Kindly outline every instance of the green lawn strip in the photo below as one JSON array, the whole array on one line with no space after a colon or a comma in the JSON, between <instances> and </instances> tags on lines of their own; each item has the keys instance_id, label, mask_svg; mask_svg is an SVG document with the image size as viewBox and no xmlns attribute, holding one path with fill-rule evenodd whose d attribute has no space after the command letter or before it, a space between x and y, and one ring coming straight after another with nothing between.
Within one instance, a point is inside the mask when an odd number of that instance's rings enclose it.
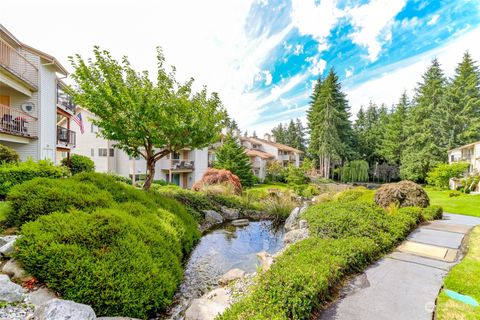
<instances>
[{"instance_id":1,"label":"green lawn strip","mask_svg":"<svg viewBox=\"0 0 480 320\"><path fill-rule=\"evenodd\" d=\"M458 293L464 295L472 297L480 304L480 225L473 229L469 236L468 253L462 261L452 269L445 279L444 288ZM436 315L438 320L457 319L480 319L480 307L475 307L456 300L449 297L443 289L438 298L437 303Z\"/></svg>"},{"instance_id":2,"label":"green lawn strip","mask_svg":"<svg viewBox=\"0 0 480 320\"><path fill-rule=\"evenodd\" d=\"M435 190L431 188L425 188L430 198L432 205L437 205L443 207L445 212L461 214L473 216L480 217L480 195L462 194L458 196L454 197L449 196L452 191L447 190L445 191L439 190Z\"/></svg>"}]
</instances>

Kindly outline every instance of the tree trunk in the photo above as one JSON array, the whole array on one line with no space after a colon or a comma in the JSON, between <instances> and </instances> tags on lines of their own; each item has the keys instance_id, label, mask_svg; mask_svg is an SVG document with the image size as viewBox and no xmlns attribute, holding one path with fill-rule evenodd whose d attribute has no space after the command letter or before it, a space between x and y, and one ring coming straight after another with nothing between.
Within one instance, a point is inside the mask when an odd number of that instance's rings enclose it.
<instances>
[{"instance_id":1,"label":"tree trunk","mask_svg":"<svg viewBox=\"0 0 480 320\"><path fill-rule=\"evenodd\" d=\"M149 190L154 179L155 175L155 166L156 162L153 156L147 159L146 167L147 165L147 172L145 182L143 186L144 191L145 190Z\"/></svg>"}]
</instances>

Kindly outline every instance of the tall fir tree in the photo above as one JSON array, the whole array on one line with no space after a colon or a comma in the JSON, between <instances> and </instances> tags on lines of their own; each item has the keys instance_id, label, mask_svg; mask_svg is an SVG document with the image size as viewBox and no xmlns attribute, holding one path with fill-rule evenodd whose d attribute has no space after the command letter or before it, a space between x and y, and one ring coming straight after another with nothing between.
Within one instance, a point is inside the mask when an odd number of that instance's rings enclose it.
<instances>
[{"instance_id":1,"label":"tall fir tree","mask_svg":"<svg viewBox=\"0 0 480 320\"><path fill-rule=\"evenodd\" d=\"M316 105L322 84L322 80L321 75L317 80L313 89L313 93L310 97L310 106L307 112L307 131L310 137L308 146L307 151L310 156L315 159L316 164L318 159L317 154L319 147L318 131L313 129L319 127L318 118L318 105Z\"/></svg>"},{"instance_id":2,"label":"tall fir tree","mask_svg":"<svg viewBox=\"0 0 480 320\"><path fill-rule=\"evenodd\" d=\"M437 59L434 59L431 65L422 77L422 81L416 89L416 93L413 106L408 118L406 147L402 156L401 174L402 178L421 182L424 181L429 170L437 164L445 161L448 142L446 138L445 128L441 125L442 121L444 101L446 85L446 79Z\"/></svg>"},{"instance_id":3,"label":"tall fir tree","mask_svg":"<svg viewBox=\"0 0 480 320\"><path fill-rule=\"evenodd\" d=\"M236 138L232 134L228 134L220 147L216 150L214 167L218 169L225 169L230 171L234 174L238 176L243 186L252 186L254 182L254 177L250 160L244 149Z\"/></svg>"},{"instance_id":4,"label":"tall fir tree","mask_svg":"<svg viewBox=\"0 0 480 320\"><path fill-rule=\"evenodd\" d=\"M293 147L302 151L305 151L306 147L305 130L305 129L300 119L297 118L295 124L296 130L296 134L295 139L292 145L292 147Z\"/></svg>"}]
</instances>

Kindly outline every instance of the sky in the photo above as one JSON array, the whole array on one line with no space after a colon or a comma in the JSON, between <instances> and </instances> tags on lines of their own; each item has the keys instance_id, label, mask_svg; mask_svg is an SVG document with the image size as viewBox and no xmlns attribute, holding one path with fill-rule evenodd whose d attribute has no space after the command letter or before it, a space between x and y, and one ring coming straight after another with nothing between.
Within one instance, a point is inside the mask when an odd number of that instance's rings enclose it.
<instances>
[{"instance_id":1,"label":"sky","mask_svg":"<svg viewBox=\"0 0 480 320\"><path fill-rule=\"evenodd\" d=\"M0 22L21 41L56 57L72 73L68 57L75 54L90 58L94 44L109 51L117 58L127 56L134 68L156 74L156 47L161 46L166 56L167 64L176 66L178 79L185 81L191 77L195 78L195 89L206 85L209 91L218 92L231 117L237 121L241 129L262 134L269 131L279 123L298 118L305 122L305 114L314 82L334 68L340 79L350 105L353 119L361 106L372 101L389 105L396 103L404 89L410 95L433 58L438 58L447 76L452 76L456 65L467 49L476 61L480 61L480 0L219 0L135 0L0 0Z\"/></svg>"}]
</instances>

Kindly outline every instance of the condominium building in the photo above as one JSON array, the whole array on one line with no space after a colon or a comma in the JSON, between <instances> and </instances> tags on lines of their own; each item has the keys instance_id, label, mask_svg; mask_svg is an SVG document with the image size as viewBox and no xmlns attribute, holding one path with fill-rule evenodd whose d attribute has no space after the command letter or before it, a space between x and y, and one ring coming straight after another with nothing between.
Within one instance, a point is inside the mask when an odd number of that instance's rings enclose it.
<instances>
[{"instance_id":1,"label":"condominium building","mask_svg":"<svg viewBox=\"0 0 480 320\"><path fill-rule=\"evenodd\" d=\"M67 76L67 71L56 58L21 42L10 33L5 27L0 24L0 143L14 149L19 153L21 160L29 158L34 160L49 159L54 162L58 162L61 158L67 156L75 145L75 133L70 130L70 118L74 114L75 108L67 94L63 90L63 84L59 79Z\"/></svg>"}]
</instances>

